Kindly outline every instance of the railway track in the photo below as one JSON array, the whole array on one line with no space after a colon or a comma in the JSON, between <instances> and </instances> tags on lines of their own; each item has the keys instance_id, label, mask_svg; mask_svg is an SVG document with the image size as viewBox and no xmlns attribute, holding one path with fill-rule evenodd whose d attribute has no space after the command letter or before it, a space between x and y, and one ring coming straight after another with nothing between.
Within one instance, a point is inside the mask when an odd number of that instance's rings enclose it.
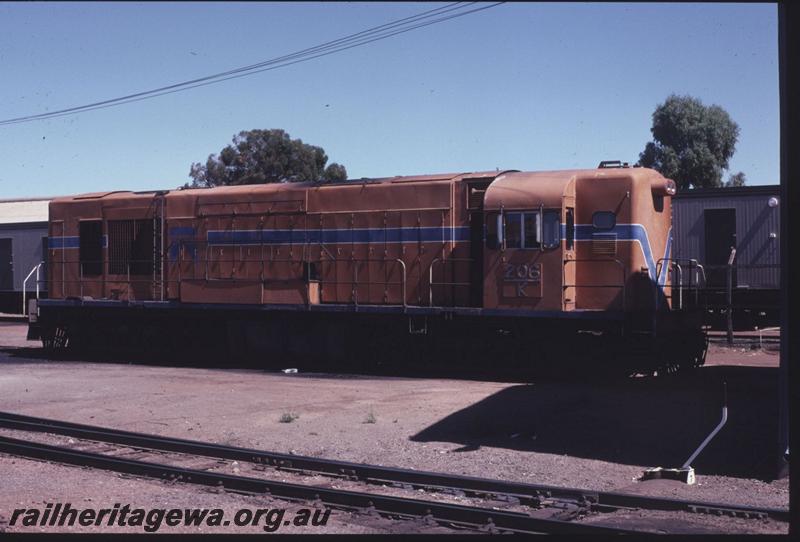
<instances>
[{"instance_id":1,"label":"railway track","mask_svg":"<svg viewBox=\"0 0 800 542\"><path fill-rule=\"evenodd\" d=\"M533 533L620 533L633 531L569 521L583 515L627 509L694 512L748 518L769 518L787 523L789 510L750 507L649 497L613 492L600 492L361 464L293 455L151 435L0 412L0 427L13 430L62 435L84 440L164 453L174 453L250 463L259 467L312 475L322 475L361 483L408 489L417 489L492 501L492 507L480 507L329 488L220 473L125 458L92 451L79 450L8 437L0 437L0 452L162 479L212 486L245 493L266 494L283 499L316 502L322 505L390 517L411 518L447 526L487 531ZM522 512L496 509L497 501L528 507Z\"/></svg>"}]
</instances>

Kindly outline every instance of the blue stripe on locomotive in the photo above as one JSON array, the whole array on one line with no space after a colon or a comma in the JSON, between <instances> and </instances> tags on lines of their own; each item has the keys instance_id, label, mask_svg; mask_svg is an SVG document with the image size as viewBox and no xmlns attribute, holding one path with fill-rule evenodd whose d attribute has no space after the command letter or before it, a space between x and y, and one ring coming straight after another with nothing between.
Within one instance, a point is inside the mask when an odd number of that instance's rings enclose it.
<instances>
[{"instance_id":1,"label":"blue stripe on locomotive","mask_svg":"<svg viewBox=\"0 0 800 542\"><path fill-rule=\"evenodd\" d=\"M207 232L207 243L213 245L240 245L325 243L329 244L366 243L460 242L470 240L470 227L432 227L341 229L247 230L230 230L224 231L214 230ZM646 230L641 224L618 224L613 228L602 232L615 234L620 241L637 241L642 250L647 263L651 280L663 287L666 283L668 265L662 264L658 277L655 259ZM169 255L170 261L177 259L180 243L190 247L199 243L192 239L197 231L192 227L175 227L169 229L170 240ZM77 249L80 245L78 236L48 237L48 249ZM575 241L591 241L594 234L598 232L591 224L577 224L575 228ZM670 228L663 258L670 258L672 240L672 229ZM566 239L566 225L561 225L561 239ZM107 248L108 238L105 234L102 238L102 247Z\"/></svg>"},{"instance_id":2,"label":"blue stripe on locomotive","mask_svg":"<svg viewBox=\"0 0 800 542\"><path fill-rule=\"evenodd\" d=\"M451 242L468 241L470 237L469 227L411 227L407 228L326 229L238 230L212 230L207 233L207 242L212 245L282 244L299 244L312 243L335 244L360 243L402 243L425 242Z\"/></svg>"},{"instance_id":3,"label":"blue stripe on locomotive","mask_svg":"<svg viewBox=\"0 0 800 542\"><path fill-rule=\"evenodd\" d=\"M79 236L56 236L47 238L47 245L48 249L78 249L80 246L80 240ZM102 248L107 248L108 244L108 236L103 235L101 241Z\"/></svg>"},{"instance_id":4,"label":"blue stripe on locomotive","mask_svg":"<svg viewBox=\"0 0 800 542\"><path fill-rule=\"evenodd\" d=\"M575 241L592 241L594 233L605 233L616 234L617 240L638 242L644 255L648 268L650 279L663 287L666 283L668 265L662 261L660 273L657 277L657 263L650 244L646 229L640 224L617 224L614 228L607 230L596 230L592 224L581 224L575 226ZM670 258L672 239L672 227L667 234L667 241L663 258ZM562 225L562 241L566 236L566 226Z\"/></svg>"}]
</instances>

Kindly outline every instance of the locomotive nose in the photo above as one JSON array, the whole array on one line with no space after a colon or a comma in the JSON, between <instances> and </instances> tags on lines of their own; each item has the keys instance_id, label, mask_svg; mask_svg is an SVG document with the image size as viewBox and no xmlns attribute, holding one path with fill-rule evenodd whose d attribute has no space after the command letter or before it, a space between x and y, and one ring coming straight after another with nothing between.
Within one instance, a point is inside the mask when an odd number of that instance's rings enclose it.
<instances>
[{"instance_id":1,"label":"locomotive nose","mask_svg":"<svg viewBox=\"0 0 800 542\"><path fill-rule=\"evenodd\" d=\"M672 196L676 194L677 190L674 180L661 178L653 181L651 187L653 195L658 196Z\"/></svg>"}]
</instances>

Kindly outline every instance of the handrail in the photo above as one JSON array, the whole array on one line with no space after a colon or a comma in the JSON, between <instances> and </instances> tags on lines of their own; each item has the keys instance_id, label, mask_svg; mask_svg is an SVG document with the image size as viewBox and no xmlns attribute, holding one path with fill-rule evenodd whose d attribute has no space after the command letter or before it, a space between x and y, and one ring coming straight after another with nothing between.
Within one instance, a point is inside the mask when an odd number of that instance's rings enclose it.
<instances>
[{"instance_id":1,"label":"handrail","mask_svg":"<svg viewBox=\"0 0 800 542\"><path fill-rule=\"evenodd\" d=\"M565 269L567 263L576 262L611 262L615 263L620 267L622 274L622 283L618 285L601 284L597 285L575 284L567 284L565 280L561 290L569 288L618 288L621 290L622 298L622 310L625 311L627 304L626 286L627 280L626 268L624 263L620 260L616 258L572 258L570 259L563 260Z\"/></svg>"},{"instance_id":2,"label":"handrail","mask_svg":"<svg viewBox=\"0 0 800 542\"><path fill-rule=\"evenodd\" d=\"M744 264L734 263L731 267L738 269L780 269L780 264ZM725 263L721 264L708 264L703 267L710 269L727 269L729 266Z\"/></svg>"},{"instance_id":3,"label":"handrail","mask_svg":"<svg viewBox=\"0 0 800 542\"><path fill-rule=\"evenodd\" d=\"M697 259L689 258L659 258L656 263L656 276L660 275L661 267L664 262L672 262L675 264L682 264L697 270L702 274L703 282L706 280L705 269L706 267L699 263ZM700 287L699 275L698 277L697 286ZM690 279L690 287L692 283Z\"/></svg>"},{"instance_id":4,"label":"handrail","mask_svg":"<svg viewBox=\"0 0 800 542\"><path fill-rule=\"evenodd\" d=\"M730 269L739 273L746 273L752 270L764 270L777 272L781 269L779 264L744 264L734 263L731 267L726 264L714 264L702 266L698 265L698 267L702 268L704 273L714 271L721 272ZM728 289L726 285L708 285L706 279L702 286L698 285L704 292L724 292ZM766 285L758 286L749 285L750 288L758 287L759 288L773 288L777 289L777 286ZM742 281L742 275L739 275L739 281ZM740 284L737 288L742 288Z\"/></svg>"},{"instance_id":5,"label":"handrail","mask_svg":"<svg viewBox=\"0 0 800 542\"><path fill-rule=\"evenodd\" d=\"M371 258L364 259L351 259L343 260L329 259L327 260L323 259L308 261L299 260L295 263L302 263L308 265L320 263L353 263L353 275L352 280L326 280L322 278L314 279L310 279L320 284L323 291L326 284L336 286L343 284L351 284L351 294L354 304L358 306L358 286L365 286L369 289L370 285L383 283L384 287L398 285L401 287L402 306L407 307L407 268L405 263L402 259L396 258L385 259ZM380 282L373 282L368 280L363 283L359 283L358 277L362 264L381 263L385 264L392 263L399 263L402 271L402 279L399 283L386 281ZM310 277L310 268L308 273Z\"/></svg>"},{"instance_id":6,"label":"handrail","mask_svg":"<svg viewBox=\"0 0 800 542\"><path fill-rule=\"evenodd\" d=\"M23 281L22 314L26 315L28 311L26 299L27 295L27 283L31 276L35 273L36 275L36 300L38 301L40 297L40 289L39 285L40 281L40 269L44 263L43 261L40 261L28 274Z\"/></svg>"},{"instance_id":7,"label":"handrail","mask_svg":"<svg viewBox=\"0 0 800 542\"><path fill-rule=\"evenodd\" d=\"M459 262L472 262L475 260L471 258L433 258L429 267L429 306L433 307L433 286L452 286L467 287L471 286L471 283L445 282L435 283L433 280L433 271L434 265L438 262L442 263Z\"/></svg>"},{"instance_id":8,"label":"handrail","mask_svg":"<svg viewBox=\"0 0 800 542\"><path fill-rule=\"evenodd\" d=\"M659 277L665 263L677 270L677 274L678 284L670 284L671 293L670 297L671 299L673 289L677 286L678 290L678 309L683 309L683 291L685 286L683 282L683 269L681 264L685 265L690 269L689 276L689 282L687 290L694 292L695 304L699 304L699 291L701 287L700 276L702 276L702 283L704 288L706 281L705 267L695 259L685 258L659 258L656 263L656 277ZM692 281L692 277L696 275L690 272L693 270L698 274L696 283ZM658 302L658 288L655 293Z\"/></svg>"},{"instance_id":9,"label":"handrail","mask_svg":"<svg viewBox=\"0 0 800 542\"><path fill-rule=\"evenodd\" d=\"M402 269L402 282L401 280L402 304L404 307L408 307L406 296L407 289L406 284L407 277L406 272L406 263L400 258L388 259L366 258L368 259L338 260L317 260L308 263L322 262L323 261L330 262L349 261L355 263L354 269L353 286L353 292L354 304L358 306L358 273L362 264L371 262L380 263L387 263L392 262L400 264ZM345 281L326 281L319 279L320 283L324 289L324 283L345 284ZM386 280L383 285L393 285L398 283L390 283ZM368 280L365 284L367 288L373 283Z\"/></svg>"},{"instance_id":10,"label":"handrail","mask_svg":"<svg viewBox=\"0 0 800 542\"><path fill-rule=\"evenodd\" d=\"M398 258L365 258L338 260L336 258L312 260L300 259L274 258L267 259L263 258L250 260L242 259L215 259L212 263L221 264L237 264L242 265L257 264L260 268L259 280L265 283L273 283L290 282L302 279L298 278L266 278L264 272L264 266L272 263L301 265L306 267L306 276L310 277L310 264L333 263L354 263L352 280L343 281L319 279L309 279L320 283L323 289L325 284L332 285L351 284L354 304L358 305L358 286L366 285L368 289L371 284L397 285L401 286L402 303L404 307L408 306L407 299L407 267L405 262ZM359 284L358 276L363 264L376 263L399 263L402 271L402 279L399 283L386 281L378 282L367 281ZM226 278L212 278L209 273L209 264L210 258L206 257L205 262L205 271L203 280L210 281L236 281L236 277ZM183 261L183 254L181 250L178 257L178 267L179 279L181 275L181 265ZM207 255L209 247L207 245L206 250Z\"/></svg>"},{"instance_id":11,"label":"handrail","mask_svg":"<svg viewBox=\"0 0 800 542\"><path fill-rule=\"evenodd\" d=\"M163 285L166 279L162 276L157 280L153 281L153 277L149 272L145 273L132 274L131 268L132 264L143 263L153 263L152 259L132 259L126 260L126 269L124 273L108 273L107 260L97 260L63 259L53 262L53 265L61 266L62 278L58 282L61 286L63 296L68 297L68 285L78 284L79 297L84 298L84 285L90 285L94 283L105 284L113 284L123 282L128 283L127 289L130 293L130 285L137 284L150 284L152 289L152 299L156 300L159 296L156 290L155 284L159 283ZM79 273L77 280L68 280L64 274L65 269L72 264L77 264ZM101 272L97 274L85 274L84 265L101 263Z\"/></svg>"}]
</instances>

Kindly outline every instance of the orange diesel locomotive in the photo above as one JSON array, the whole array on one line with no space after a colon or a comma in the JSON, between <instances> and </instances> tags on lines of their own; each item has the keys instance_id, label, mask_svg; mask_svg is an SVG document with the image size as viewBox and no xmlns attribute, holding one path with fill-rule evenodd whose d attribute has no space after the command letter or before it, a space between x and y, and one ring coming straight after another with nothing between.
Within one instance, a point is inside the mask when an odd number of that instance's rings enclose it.
<instances>
[{"instance_id":1,"label":"orange diesel locomotive","mask_svg":"<svg viewBox=\"0 0 800 542\"><path fill-rule=\"evenodd\" d=\"M438 358L506 360L521 369L567 368L580 361L589 366L630 371L670 369L704 363L706 341L695 316L674 306L671 284L671 199L676 185L654 170L604 162L597 169L535 172L504 171L353 180L335 184L289 183L162 191L93 193L51 201L48 249L48 299L37 300L30 328L51 348L111 341L152 345L203 344L234 353L256 350L279 357L291 354L330 361L403 359L424 354Z\"/></svg>"}]
</instances>

